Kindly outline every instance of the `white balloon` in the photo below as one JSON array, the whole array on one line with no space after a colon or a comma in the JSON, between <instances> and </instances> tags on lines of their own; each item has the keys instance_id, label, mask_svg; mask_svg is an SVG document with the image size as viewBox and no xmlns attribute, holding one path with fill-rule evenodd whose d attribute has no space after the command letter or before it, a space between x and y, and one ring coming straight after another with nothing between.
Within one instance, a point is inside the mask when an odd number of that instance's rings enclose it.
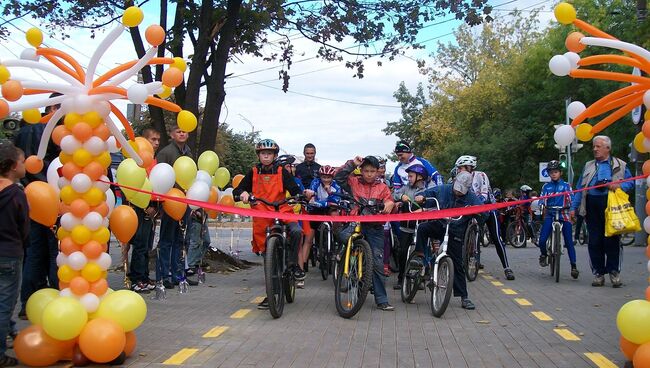
<instances>
[{"instance_id":1,"label":"white balloon","mask_svg":"<svg viewBox=\"0 0 650 368\"><path fill-rule=\"evenodd\" d=\"M68 231L72 231L72 229L76 226L81 224L81 223L80 219L73 215L73 214L69 212L62 215L60 221L61 226L64 230Z\"/></svg>"},{"instance_id":2,"label":"white balloon","mask_svg":"<svg viewBox=\"0 0 650 368\"><path fill-rule=\"evenodd\" d=\"M108 215L110 216L115 206L116 200L113 192L111 192L113 191L109 189L105 191L106 197L106 202L109 208Z\"/></svg>"},{"instance_id":3,"label":"white balloon","mask_svg":"<svg viewBox=\"0 0 650 368\"><path fill-rule=\"evenodd\" d=\"M106 142L110 153L115 153L120 151L120 150L117 146L117 142L115 137L114 136L110 136Z\"/></svg>"},{"instance_id":4,"label":"white balloon","mask_svg":"<svg viewBox=\"0 0 650 368\"><path fill-rule=\"evenodd\" d=\"M83 144L83 146L91 155L96 156L103 152L107 150L107 145L105 141L104 141L100 138L96 136L94 136L90 138Z\"/></svg>"},{"instance_id":5,"label":"white balloon","mask_svg":"<svg viewBox=\"0 0 650 368\"><path fill-rule=\"evenodd\" d=\"M82 222L82 224L88 228L89 230L94 231L98 230L103 224L103 219L104 219L99 213L95 212L89 212L84 218Z\"/></svg>"},{"instance_id":6,"label":"white balloon","mask_svg":"<svg viewBox=\"0 0 650 368\"><path fill-rule=\"evenodd\" d=\"M559 76L564 76L568 75L571 69L571 62L565 56L561 55L555 55L550 59L549 64L549 68L554 75Z\"/></svg>"},{"instance_id":7,"label":"white balloon","mask_svg":"<svg viewBox=\"0 0 650 368\"><path fill-rule=\"evenodd\" d=\"M31 48L25 48L21 53L19 58L23 60L38 61L39 57L39 55L37 54L35 49Z\"/></svg>"},{"instance_id":8,"label":"white balloon","mask_svg":"<svg viewBox=\"0 0 650 368\"><path fill-rule=\"evenodd\" d=\"M56 157L50 164L47 169L46 175L48 184L53 188L57 194L57 196L60 191L58 184L59 176L57 170L63 166L60 161L59 157Z\"/></svg>"},{"instance_id":9,"label":"white balloon","mask_svg":"<svg viewBox=\"0 0 650 368\"><path fill-rule=\"evenodd\" d=\"M94 186L104 192L110 188L110 184L106 183L107 182L109 181L108 177L104 175L103 174L100 178L101 181L98 181L94 183Z\"/></svg>"},{"instance_id":10,"label":"white balloon","mask_svg":"<svg viewBox=\"0 0 650 368\"><path fill-rule=\"evenodd\" d=\"M60 291L59 295L62 297L73 297L73 294L70 288L64 288L64 289Z\"/></svg>"},{"instance_id":11,"label":"white balloon","mask_svg":"<svg viewBox=\"0 0 650 368\"><path fill-rule=\"evenodd\" d=\"M650 110L650 90L649 90L645 92L643 96L643 103L645 104L646 108L649 108Z\"/></svg>"},{"instance_id":12,"label":"white balloon","mask_svg":"<svg viewBox=\"0 0 650 368\"><path fill-rule=\"evenodd\" d=\"M112 259L108 253L102 253L95 261L95 263L104 271L111 267L112 262Z\"/></svg>"},{"instance_id":13,"label":"white balloon","mask_svg":"<svg viewBox=\"0 0 650 368\"><path fill-rule=\"evenodd\" d=\"M572 101L567 107L567 113L570 119L574 119L579 115L586 110L586 106L582 102L578 101Z\"/></svg>"},{"instance_id":14,"label":"white balloon","mask_svg":"<svg viewBox=\"0 0 650 368\"><path fill-rule=\"evenodd\" d=\"M572 143L575 137L575 130L569 125L562 125L554 132L554 139L558 146L563 147L567 146Z\"/></svg>"},{"instance_id":15,"label":"white balloon","mask_svg":"<svg viewBox=\"0 0 650 368\"><path fill-rule=\"evenodd\" d=\"M233 190L235 189L231 188L228 188L223 191L223 195L228 196L228 195L232 196Z\"/></svg>"},{"instance_id":16,"label":"white balloon","mask_svg":"<svg viewBox=\"0 0 650 368\"><path fill-rule=\"evenodd\" d=\"M175 180L175 174L172 166L166 163L159 163L154 166L150 172L149 176L149 180L151 183L153 192L158 193L166 194L174 186Z\"/></svg>"},{"instance_id":17,"label":"white balloon","mask_svg":"<svg viewBox=\"0 0 650 368\"><path fill-rule=\"evenodd\" d=\"M81 270L87 263L87 257L80 251L75 251L68 256L68 265L74 270Z\"/></svg>"},{"instance_id":18,"label":"white balloon","mask_svg":"<svg viewBox=\"0 0 650 368\"><path fill-rule=\"evenodd\" d=\"M61 139L60 145L61 149L64 153L72 155L75 151L81 147L83 145L72 135L67 135Z\"/></svg>"},{"instance_id":19,"label":"white balloon","mask_svg":"<svg viewBox=\"0 0 650 368\"><path fill-rule=\"evenodd\" d=\"M646 233L650 233L650 216L649 216L645 218L643 223L643 227Z\"/></svg>"},{"instance_id":20,"label":"white balloon","mask_svg":"<svg viewBox=\"0 0 650 368\"><path fill-rule=\"evenodd\" d=\"M566 52L563 56L569 60L571 67L571 69L575 69L579 68L578 63L580 61L580 57L577 53L573 52Z\"/></svg>"},{"instance_id":21,"label":"white balloon","mask_svg":"<svg viewBox=\"0 0 650 368\"><path fill-rule=\"evenodd\" d=\"M647 266L648 272L650 272L650 262L649 260Z\"/></svg>"},{"instance_id":22,"label":"white balloon","mask_svg":"<svg viewBox=\"0 0 650 368\"><path fill-rule=\"evenodd\" d=\"M98 112L100 116L105 117L109 115L111 111L111 109L110 104L106 101L97 101L95 105L95 111L97 111Z\"/></svg>"},{"instance_id":23,"label":"white balloon","mask_svg":"<svg viewBox=\"0 0 650 368\"><path fill-rule=\"evenodd\" d=\"M649 175L646 179L646 184L647 182L648 187L650 187L650 177Z\"/></svg>"},{"instance_id":24,"label":"white balloon","mask_svg":"<svg viewBox=\"0 0 650 368\"><path fill-rule=\"evenodd\" d=\"M58 267L68 264L68 256L66 256L63 252L59 252L59 253L56 258L56 263Z\"/></svg>"},{"instance_id":25,"label":"white balloon","mask_svg":"<svg viewBox=\"0 0 650 368\"><path fill-rule=\"evenodd\" d=\"M207 201L210 194L210 190L209 185L202 181L195 181L193 185L189 189L187 192L187 198L189 199L201 201ZM194 210L198 208L198 206L190 205L190 208Z\"/></svg>"},{"instance_id":26,"label":"white balloon","mask_svg":"<svg viewBox=\"0 0 650 368\"><path fill-rule=\"evenodd\" d=\"M195 180L196 181L201 181L205 182L208 186L211 186L212 182L212 178L208 172L204 170L198 170L197 173Z\"/></svg>"},{"instance_id":27,"label":"white balloon","mask_svg":"<svg viewBox=\"0 0 650 368\"><path fill-rule=\"evenodd\" d=\"M92 111L94 106L93 101L94 103L93 98L85 94L80 94L74 97L74 108L78 113L83 114Z\"/></svg>"},{"instance_id":28,"label":"white balloon","mask_svg":"<svg viewBox=\"0 0 650 368\"><path fill-rule=\"evenodd\" d=\"M58 180L57 184L59 188L62 188L68 185L70 185L70 181L68 180L64 177L60 177Z\"/></svg>"},{"instance_id":29,"label":"white balloon","mask_svg":"<svg viewBox=\"0 0 650 368\"><path fill-rule=\"evenodd\" d=\"M135 104L143 104L148 96L148 92L146 86L139 84L134 84L127 89L127 96L129 100Z\"/></svg>"},{"instance_id":30,"label":"white balloon","mask_svg":"<svg viewBox=\"0 0 650 368\"><path fill-rule=\"evenodd\" d=\"M108 217L107 217L103 219L103 226L107 228L109 227L109 222L110 222Z\"/></svg>"},{"instance_id":31,"label":"white balloon","mask_svg":"<svg viewBox=\"0 0 650 368\"><path fill-rule=\"evenodd\" d=\"M100 302L99 297L92 293L86 293L85 295L80 298L80 301L88 313L92 313L96 311L98 309Z\"/></svg>"},{"instance_id":32,"label":"white balloon","mask_svg":"<svg viewBox=\"0 0 650 368\"><path fill-rule=\"evenodd\" d=\"M92 186L92 181L89 176L83 173L79 173L74 176L71 181L71 185L74 190L79 193L86 193Z\"/></svg>"}]
</instances>

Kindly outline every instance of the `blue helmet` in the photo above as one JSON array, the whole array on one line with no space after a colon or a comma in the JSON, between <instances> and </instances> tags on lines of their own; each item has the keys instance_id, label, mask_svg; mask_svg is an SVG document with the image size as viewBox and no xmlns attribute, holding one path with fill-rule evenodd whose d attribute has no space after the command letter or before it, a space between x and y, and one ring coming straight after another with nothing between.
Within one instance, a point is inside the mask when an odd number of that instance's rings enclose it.
<instances>
[{"instance_id":1,"label":"blue helmet","mask_svg":"<svg viewBox=\"0 0 650 368\"><path fill-rule=\"evenodd\" d=\"M426 168L423 165L419 164L415 164L408 166L405 170L407 173L412 172L421 175L425 178L429 177L428 176L428 172Z\"/></svg>"}]
</instances>

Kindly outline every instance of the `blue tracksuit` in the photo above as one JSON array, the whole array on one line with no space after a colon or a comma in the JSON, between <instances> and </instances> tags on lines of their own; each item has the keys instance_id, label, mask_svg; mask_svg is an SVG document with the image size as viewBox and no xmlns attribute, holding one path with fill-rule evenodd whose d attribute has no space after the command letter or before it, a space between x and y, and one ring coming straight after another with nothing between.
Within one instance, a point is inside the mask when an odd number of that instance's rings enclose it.
<instances>
[{"instance_id":1,"label":"blue tracksuit","mask_svg":"<svg viewBox=\"0 0 650 368\"><path fill-rule=\"evenodd\" d=\"M563 207L570 208L572 202L571 185L560 178L559 180L546 183L543 187L540 196L544 196L553 194L566 192L567 194L540 200L540 204L547 206L545 210L544 220L540 235L539 244L540 250L542 255L547 255L547 251L546 242L552 230L552 223L554 219L554 215L557 210L548 208L549 207ZM561 210L560 218L565 247L567 248L570 261L573 266L576 262L576 255L572 235L572 225L570 221L569 210Z\"/></svg>"}]
</instances>

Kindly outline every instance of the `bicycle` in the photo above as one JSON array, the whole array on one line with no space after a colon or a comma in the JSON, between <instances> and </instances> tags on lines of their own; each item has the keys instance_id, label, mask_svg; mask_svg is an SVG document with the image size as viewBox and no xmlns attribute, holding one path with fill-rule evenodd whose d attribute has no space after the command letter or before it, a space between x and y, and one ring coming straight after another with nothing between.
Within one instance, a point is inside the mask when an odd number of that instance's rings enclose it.
<instances>
[{"instance_id":1,"label":"bicycle","mask_svg":"<svg viewBox=\"0 0 650 368\"><path fill-rule=\"evenodd\" d=\"M560 260L562 253L562 245L561 241L562 231L562 223L559 217L562 210L570 209L569 207L555 206L548 206L547 210L554 211L553 216L551 241L549 246L547 246L547 250L549 261L550 274L555 277L555 281L559 283L560 265Z\"/></svg>"},{"instance_id":2,"label":"bicycle","mask_svg":"<svg viewBox=\"0 0 650 368\"><path fill-rule=\"evenodd\" d=\"M539 234L541 227L541 223L538 221L530 221L528 222L524 221L523 210L519 205L514 210L514 220L507 225L506 234L507 241L515 248L521 248L526 247L528 238L536 245L538 244Z\"/></svg>"},{"instance_id":3,"label":"bicycle","mask_svg":"<svg viewBox=\"0 0 650 368\"><path fill-rule=\"evenodd\" d=\"M285 298L287 303L293 303L295 299L296 281L292 271L286 266L289 262L290 253L288 249L289 245L287 242L287 226L280 219L275 218L272 225L266 230L266 249L264 253L264 262L265 284L270 314L276 319L282 316ZM306 202L302 196L291 197L275 202L270 202L263 199L250 196L249 201L253 207L257 201L273 207L275 212L279 212L280 208L283 204L305 204Z\"/></svg>"},{"instance_id":4,"label":"bicycle","mask_svg":"<svg viewBox=\"0 0 650 368\"><path fill-rule=\"evenodd\" d=\"M469 223L464 235L463 258L463 263L466 273L467 280L471 282L476 280L478 274L479 268L481 248L480 243L482 236L480 229L481 228L478 222L475 218L472 218Z\"/></svg>"}]
</instances>

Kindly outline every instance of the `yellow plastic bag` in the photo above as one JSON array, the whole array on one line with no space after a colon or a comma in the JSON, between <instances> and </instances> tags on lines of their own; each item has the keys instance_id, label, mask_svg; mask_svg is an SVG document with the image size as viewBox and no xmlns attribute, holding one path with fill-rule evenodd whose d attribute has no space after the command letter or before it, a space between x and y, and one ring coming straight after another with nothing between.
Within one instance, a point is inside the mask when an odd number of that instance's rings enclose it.
<instances>
[{"instance_id":1,"label":"yellow plastic bag","mask_svg":"<svg viewBox=\"0 0 650 368\"><path fill-rule=\"evenodd\" d=\"M605 214L605 235L607 237L621 234L640 231L641 227L640 222L634 211L634 207L630 204L628 194L619 188L614 191L609 191L608 196L608 202Z\"/></svg>"}]
</instances>

